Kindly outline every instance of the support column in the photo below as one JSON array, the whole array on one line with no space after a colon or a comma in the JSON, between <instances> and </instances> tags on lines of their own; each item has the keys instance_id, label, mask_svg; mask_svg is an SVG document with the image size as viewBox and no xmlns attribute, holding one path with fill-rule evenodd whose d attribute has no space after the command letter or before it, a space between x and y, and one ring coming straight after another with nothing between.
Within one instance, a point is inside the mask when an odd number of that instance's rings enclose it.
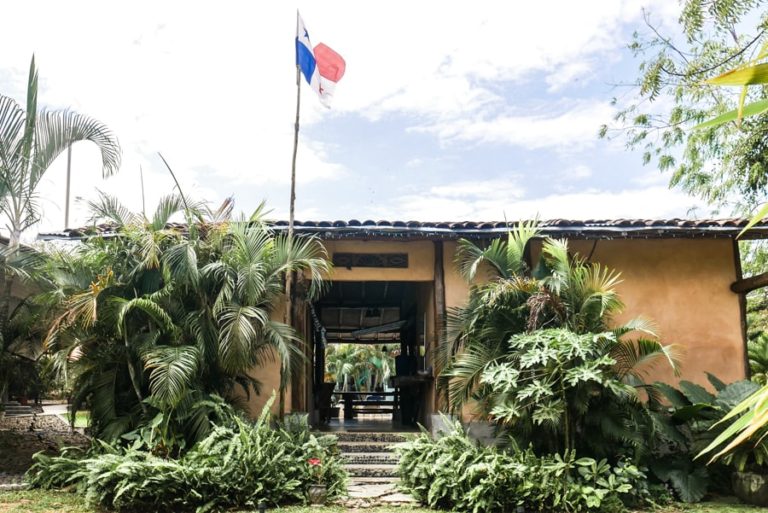
<instances>
[{"instance_id":1,"label":"support column","mask_svg":"<svg viewBox=\"0 0 768 513\"><path fill-rule=\"evenodd\" d=\"M439 346L445 341L446 333L446 304L445 287L444 264L444 252L443 241L434 241L434 280L435 334L431 349L431 361L433 365L433 372L436 374L441 369L437 369L434 364L434 353ZM433 411L439 411L438 396L435 390L434 397ZM437 381L437 375L435 375L435 384Z\"/></svg>"},{"instance_id":2,"label":"support column","mask_svg":"<svg viewBox=\"0 0 768 513\"><path fill-rule=\"evenodd\" d=\"M747 306L746 295L750 290L748 290L738 293L739 298L740 322L743 345L744 357L743 361L745 378L749 379L751 374L750 369L747 342ZM734 286L740 282L744 281L740 255L739 240L733 239L733 249L734 263L736 275L736 282L730 287L735 291Z\"/></svg>"}]
</instances>

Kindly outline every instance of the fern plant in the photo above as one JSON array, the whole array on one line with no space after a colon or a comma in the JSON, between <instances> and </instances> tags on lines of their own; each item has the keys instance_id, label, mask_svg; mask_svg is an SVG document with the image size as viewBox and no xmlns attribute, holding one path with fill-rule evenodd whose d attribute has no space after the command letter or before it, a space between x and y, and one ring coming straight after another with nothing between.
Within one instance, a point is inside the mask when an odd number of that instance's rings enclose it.
<instances>
[{"instance_id":1,"label":"fern plant","mask_svg":"<svg viewBox=\"0 0 768 513\"><path fill-rule=\"evenodd\" d=\"M60 456L34 455L35 463L26 476L31 486L42 488L76 487L89 503L110 509L135 511L194 510L199 513L236 508L256 508L261 501L273 505L305 502L308 486L315 481L307 459L318 458L323 464L323 481L331 498L342 496L346 489L346 476L334 437L316 437L310 433L306 418L293 419L289 424L272 426L269 409L274 399L274 395L255 423L243 420L227 405L226 421L212 426L208 435L178 458L148 450L148 441L141 436L133 437L130 445L99 442L87 453L66 450Z\"/></svg>"},{"instance_id":2,"label":"fern plant","mask_svg":"<svg viewBox=\"0 0 768 513\"><path fill-rule=\"evenodd\" d=\"M532 450L508 452L497 448L480 446L469 438L457 422L450 431L437 439L433 439L425 432L398 446L397 451L400 457L398 471L403 487L422 503L432 508L447 509L458 511L488 512L541 511L583 512L588 511L622 511L625 503L635 506L645 504L650 498L645 482L645 474L641 469L625 463L616 466L590 458L577 458L575 452L569 451L565 455L537 456Z\"/></svg>"}]
</instances>

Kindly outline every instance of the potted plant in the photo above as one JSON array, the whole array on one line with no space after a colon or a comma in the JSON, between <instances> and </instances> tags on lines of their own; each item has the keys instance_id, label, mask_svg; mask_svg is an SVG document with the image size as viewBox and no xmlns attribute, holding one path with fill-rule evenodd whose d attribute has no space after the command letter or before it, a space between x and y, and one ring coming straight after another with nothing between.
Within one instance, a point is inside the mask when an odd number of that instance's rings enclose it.
<instances>
[{"instance_id":1,"label":"potted plant","mask_svg":"<svg viewBox=\"0 0 768 513\"><path fill-rule=\"evenodd\" d=\"M764 437L766 432L759 432L745 443L733 448L722 458L722 462L734 468L732 476L732 486L734 494L743 502L759 506L768 506L768 443Z\"/></svg>"},{"instance_id":2,"label":"potted plant","mask_svg":"<svg viewBox=\"0 0 768 513\"><path fill-rule=\"evenodd\" d=\"M331 399L331 406L329 410L329 417L331 418L338 419L340 415L340 410L339 401L338 397L334 395Z\"/></svg>"},{"instance_id":3,"label":"potted plant","mask_svg":"<svg viewBox=\"0 0 768 513\"><path fill-rule=\"evenodd\" d=\"M308 497L310 504L316 504L320 505L325 504L327 497L327 489L324 480L324 469L321 460L313 457L307 460L312 481L309 486L308 493Z\"/></svg>"},{"instance_id":4,"label":"potted plant","mask_svg":"<svg viewBox=\"0 0 768 513\"><path fill-rule=\"evenodd\" d=\"M689 423L699 418L700 430L697 442L692 449L701 463L711 464L718 462L732 469L732 491L741 501L758 506L768 506L768 429L759 427L741 437L741 443L726 443L733 440L734 433L749 420L747 408L743 405L761 391L759 385L749 381L740 381L726 385L710 376L710 381L716 390L716 395L709 394L704 389L683 381L679 384L690 404L681 404L673 416L684 418ZM698 395L697 400L693 400L693 395Z\"/></svg>"}]
</instances>

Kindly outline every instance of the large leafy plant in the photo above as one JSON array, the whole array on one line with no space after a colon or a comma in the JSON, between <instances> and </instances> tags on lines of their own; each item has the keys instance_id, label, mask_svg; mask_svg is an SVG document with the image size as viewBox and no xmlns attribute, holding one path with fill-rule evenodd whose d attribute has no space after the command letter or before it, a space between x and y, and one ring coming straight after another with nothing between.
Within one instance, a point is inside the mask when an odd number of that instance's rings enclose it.
<instances>
[{"instance_id":1,"label":"large leafy plant","mask_svg":"<svg viewBox=\"0 0 768 513\"><path fill-rule=\"evenodd\" d=\"M578 334L566 329L548 329L512 336L509 340L509 349L506 355L487 367L483 373L477 395L489 410L489 417L510 426L513 432L549 431L553 435L547 441L559 438L560 443L546 448L550 452L568 452L580 445L582 449L587 444L577 441L596 436L595 428L602 434L601 440L609 440L615 432L615 426L589 426L590 410L595 410L596 405L606 401L624 404L628 407L641 408L636 389L621 380L617 371L620 345L616 334L612 332ZM544 437L539 433L534 439L540 440ZM605 409L597 408L603 415Z\"/></svg>"},{"instance_id":2,"label":"large leafy plant","mask_svg":"<svg viewBox=\"0 0 768 513\"><path fill-rule=\"evenodd\" d=\"M403 486L417 499L430 507L457 511L488 512L539 511L622 511L625 503L636 506L644 504L650 498L642 469L623 463L612 467L606 460L576 457L574 452L558 455L539 457L533 451L511 452L478 445L467 436L459 424L455 423L449 431L435 440L424 433L397 447L400 458L398 470Z\"/></svg>"},{"instance_id":3,"label":"large leafy plant","mask_svg":"<svg viewBox=\"0 0 768 513\"><path fill-rule=\"evenodd\" d=\"M614 458L626 448L641 452L646 448L647 431L652 429L645 407L639 399L648 371L660 363L667 363L677 372L679 360L675 347L660 344L648 322L638 319L613 328L613 318L623 307L615 288L619 281L619 274L579 255L571 255L566 241L543 238L536 266L531 260L532 244L540 235L534 223L519 223L511 229L506 240L495 240L483 247L461 240L456 266L471 284L469 304L454 311L449 319L449 335L439 351L440 389L450 409L456 411L473 404L481 417L505 423L515 438L524 445L534 443L538 450L549 452L565 451L581 445L589 454Z\"/></svg>"},{"instance_id":4,"label":"large leafy plant","mask_svg":"<svg viewBox=\"0 0 768 513\"><path fill-rule=\"evenodd\" d=\"M71 449L58 456L37 455L27 477L33 487L48 488L75 487L91 504L111 509L135 511L192 510L200 512L239 508L255 509L261 501L271 505L304 502L309 485L315 482L308 459L319 459L323 466L322 482L326 485L331 498L341 496L346 488L346 476L333 436L316 437L310 433L305 417L275 428L270 425L269 401L257 422L253 424L240 418L228 406L225 421L213 426L207 436L178 459L165 457L147 450L146 440L135 437L130 445L100 442L90 452L83 454Z\"/></svg>"},{"instance_id":5,"label":"large leafy plant","mask_svg":"<svg viewBox=\"0 0 768 513\"><path fill-rule=\"evenodd\" d=\"M68 110L52 110L38 107L38 70L33 56L30 64L26 93L26 105L20 105L12 98L0 94L0 213L4 218L9 237L6 248L0 256L3 267L2 290L0 294L0 402L5 401L8 378L19 360L18 350L19 346L18 331L14 326L16 310L11 308L12 290L16 277L26 274L18 267L24 262L28 252L20 249L20 241L22 233L39 221L42 213L39 202L38 188L48 170L59 155L77 142L86 141L93 143L100 151L102 176L107 177L117 172L121 161L121 151L117 139L106 125L90 117Z\"/></svg>"},{"instance_id":6,"label":"large leafy plant","mask_svg":"<svg viewBox=\"0 0 768 513\"><path fill-rule=\"evenodd\" d=\"M680 382L678 388L662 383L654 383L654 389L660 392L666 402L653 405L663 413L654 417L659 428L660 443L655 450L654 458L650 468L658 478L670 484L682 500L689 502L700 501L712 486L728 480L728 471L723 465L707 466L696 456L717 438L726 428L720 422L733 407L756 391L760 387L751 381L743 380L726 385L714 376L707 375L715 393L710 392L700 385L684 380ZM744 446L728 454L721 463L740 471L762 467L768 462L768 444L759 442L752 446ZM721 486L720 491L729 491L728 487Z\"/></svg>"},{"instance_id":7,"label":"large leafy plant","mask_svg":"<svg viewBox=\"0 0 768 513\"><path fill-rule=\"evenodd\" d=\"M750 379L756 383L763 385L768 384L768 333L761 333L754 340L749 340L747 346L750 371Z\"/></svg>"}]
</instances>

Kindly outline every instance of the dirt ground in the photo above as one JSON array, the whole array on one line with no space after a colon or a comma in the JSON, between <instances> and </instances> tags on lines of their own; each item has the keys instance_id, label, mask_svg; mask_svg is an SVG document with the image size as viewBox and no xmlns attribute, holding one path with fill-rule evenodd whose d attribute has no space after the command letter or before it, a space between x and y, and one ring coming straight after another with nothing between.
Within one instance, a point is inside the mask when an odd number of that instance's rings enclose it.
<instances>
[{"instance_id":1,"label":"dirt ground","mask_svg":"<svg viewBox=\"0 0 768 513\"><path fill-rule=\"evenodd\" d=\"M23 474L32 465L32 455L40 451L55 452L62 446L78 446L85 447L88 443L88 438L79 433L71 431L65 421L57 416L39 416L33 420L29 418L24 422L14 418L12 423L6 417L0 425L0 484L4 484L2 479Z\"/></svg>"}]
</instances>

